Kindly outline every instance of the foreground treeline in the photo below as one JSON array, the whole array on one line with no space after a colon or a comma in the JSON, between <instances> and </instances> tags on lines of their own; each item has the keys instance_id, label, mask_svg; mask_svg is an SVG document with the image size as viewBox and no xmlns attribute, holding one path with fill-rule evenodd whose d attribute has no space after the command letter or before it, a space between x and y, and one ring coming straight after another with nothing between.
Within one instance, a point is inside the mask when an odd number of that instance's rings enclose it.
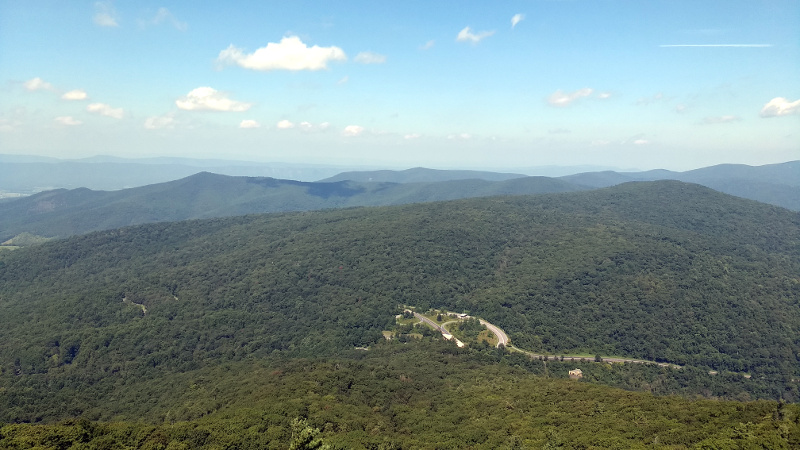
<instances>
[{"instance_id":1,"label":"foreground treeline","mask_svg":"<svg viewBox=\"0 0 800 450\"><path fill-rule=\"evenodd\" d=\"M495 349L461 350L450 343L425 339L406 343L388 342L351 358L322 361L303 359L270 364L255 361L233 363L164 381L181 392L180 397L171 399L156 415L135 421L101 423L79 418L49 425L11 424L0 427L0 449L42 448L73 449L106 448L169 449L178 448L203 449L235 448L240 449L288 448L292 437L291 420L304 417L310 427L321 429L321 439L334 448L370 449L451 448L501 449L538 448L793 448L800 446L800 406L767 401L746 403L662 397L551 377L573 365L549 362L548 377L532 374L514 365L514 360ZM586 363L583 369L614 370L595 363ZM196 417L185 422L174 417L189 412Z\"/></svg>"}]
</instances>

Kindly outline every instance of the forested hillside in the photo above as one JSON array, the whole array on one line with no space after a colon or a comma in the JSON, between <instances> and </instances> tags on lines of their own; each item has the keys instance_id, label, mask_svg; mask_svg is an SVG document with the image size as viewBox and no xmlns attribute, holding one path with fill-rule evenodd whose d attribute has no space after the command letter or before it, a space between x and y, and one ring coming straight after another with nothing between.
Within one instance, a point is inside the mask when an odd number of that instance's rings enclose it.
<instances>
[{"instance_id":1,"label":"forested hillside","mask_svg":"<svg viewBox=\"0 0 800 450\"><path fill-rule=\"evenodd\" d=\"M250 216L145 225L105 231L0 253L0 421L51 421L82 414L101 419L148 417L168 409L185 390L188 376L235 363L277 364L292 358L352 358L383 340L381 331L391 328L402 304L467 311L505 328L516 346L555 355L573 352L634 357L687 365L681 371L621 368L593 377L596 382L655 392L734 398L798 399L800 315L800 218L796 213L678 182L631 183L597 191L531 196L497 197L403 206Z\"/></svg>"}]
</instances>

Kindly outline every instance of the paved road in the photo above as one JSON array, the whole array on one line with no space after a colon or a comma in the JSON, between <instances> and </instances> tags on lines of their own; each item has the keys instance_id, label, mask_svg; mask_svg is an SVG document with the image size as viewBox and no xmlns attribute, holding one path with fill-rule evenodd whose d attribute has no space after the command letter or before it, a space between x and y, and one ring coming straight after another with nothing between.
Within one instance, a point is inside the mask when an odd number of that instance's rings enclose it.
<instances>
[{"instance_id":1,"label":"paved road","mask_svg":"<svg viewBox=\"0 0 800 450\"><path fill-rule=\"evenodd\" d=\"M501 344L505 347L509 346L509 339L507 335L503 330L496 326L482 319L479 319L480 323L492 332L498 339L498 343L495 347L500 347Z\"/></svg>"},{"instance_id":2,"label":"paved road","mask_svg":"<svg viewBox=\"0 0 800 450\"><path fill-rule=\"evenodd\" d=\"M479 319L480 323L485 326L498 338L498 348L501 344L510 350L522 352L533 358L543 357L554 358L560 358L560 356L552 355L539 354L518 348L511 345L507 334L500 328L482 319ZM655 364L659 366L665 367L682 368L679 365L652 361L624 358L602 357L603 362L647 364ZM449 331L432 320L418 313L412 312L418 319L428 324L445 335L452 336ZM583 359L587 361L594 361L594 357L564 355L564 361L579 361ZM460 348L465 345L453 337Z\"/></svg>"},{"instance_id":3,"label":"paved road","mask_svg":"<svg viewBox=\"0 0 800 450\"><path fill-rule=\"evenodd\" d=\"M447 339L453 339L456 344L460 347L464 347L464 343L454 337L451 333L442 326L438 325L437 323L430 319L416 312L413 312L414 316L424 322L428 324L441 333ZM450 335L450 338L446 337Z\"/></svg>"}]
</instances>

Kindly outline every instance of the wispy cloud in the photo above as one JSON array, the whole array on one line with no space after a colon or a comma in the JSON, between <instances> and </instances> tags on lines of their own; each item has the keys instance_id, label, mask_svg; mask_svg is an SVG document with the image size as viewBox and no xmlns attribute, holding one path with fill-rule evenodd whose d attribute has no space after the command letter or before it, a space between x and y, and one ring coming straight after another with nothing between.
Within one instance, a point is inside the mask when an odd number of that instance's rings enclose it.
<instances>
[{"instance_id":1,"label":"wispy cloud","mask_svg":"<svg viewBox=\"0 0 800 450\"><path fill-rule=\"evenodd\" d=\"M239 112L248 110L252 105L248 103L237 101L230 99L224 94L210 87L200 87L191 91L185 96L180 98L175 102L177 107L184 110L204 110L234 112Z\"/></svg>"},{"instance_id":2,"label":"wispy cloud","mask_svg":"<svg viewBox=\"0 0 800 450\"><path fill-rule=\"evenodd\" d=\"M124 114L123 108L114 108L109 105L101 103L92 103L87 106L86 110L91 113L93 113L117 119L122 119Z\"/></svg>"},{"instance_id":3,"label":"wispy cloud","mask_svg":"<svg viewBox=\"0 0 800 450\"><path fill-rule=\"evenodd\" d=\"M95 13L93 17L93 21L96 25L104 27L118 27L117 14L111 2L109 1L105 1L103 2L97 2L94 4L95 8Z\"/></svg>"},{"instance_id":4,"label":"wispy cloud","mask_svg":"<svg viewBox=\"0 0 800 450\"><path fill-rule=\"evenodd\" d=\"M593 89L589 88L584 88L571 92L563 92L562 90L558 90L552 94L547 98L547 102L552 106L561 107L568 106L576 100L589 96L593 93Z\"/></svg>"},{"instance_id":5,"label":"wispy cloud","mask_svg":"<svg viewBox=\"0 0 800 450\"><path fill-rule=\"evenodd\" d=\"M663 48L680 47L708 47L712 48L717 47L742 48L757 48L772 47L772 44L665 44L658 46Z\"/></svg>"},{"instance_id":6,"label":"wispy cloud","mask_svg":"<svg viewBox=\"0 0 800 450\"><path fill-rule=\"evenodd\" d=\"M83 122L74 118L71 116L60 116L55 118L55 121L60 124L68 126L74 126L81 125Z\"/></svg>"},{"instance_id":7,"label":"wispy cloud","mask_svg":"<svg viewBox=\"0 0 800 450\"><path fill-rule=\"evenodd\" d=\"M467 140L472 139L472 135L468 133L460 133L458 134L452 134L447 136L447 139L452 140Z\"/></svg>"},{"instance_id":8,"label":"wispy cloud","mask_svg":"<svg viewBox=\"0 0 800 450\"><path fill-rule=\"evenodd\" d=\"M156 129L170 129L174 128L175 124L175 120L172 114L168 114L163 116L156 116L148 117L145 121L143 125L145 129L155 130Z\"/></svg>"},{"instance_id":9,"label":"wispy cloud","mask_svg":"<svg viewBox=\"0 0 800 450\"><path fill-rule=\"evenodd\" d=\"M781 97L777 97L769 101L761 110L760 115L763 118L767 118L791 115L800 114L800 99L792 102L785 98Z\"/></svg>"},{"instance_id":10,"label":"wispy cloud","mask_svg":"<svg viewBox=\"0 0 800 450\"><path fill-rule=\"evenodd\" d=\"M316 71L328 68L328 63L334 61L345 61L347 57L344 51L337 46L325 47L314 46L309 47L296 36L289 36L281 39L280 43L270 43L250 54L245 54L243 50L231 45L226 49L220 52L217 61L221 63L238 65L243 68L262 71L281 70L297 71L306 70Z\"/></svg>"},{"instance_id":11,"label":"wispy cloud","mask_svg":"<svg viewBox=\"0 0 800 450\"><path fill-rule=\"evenodd\" d=\"M701 124L706 125L723 124L736 122L741 120L741 118L737 116L733 115L725 115L721 116L715 116L705 117L701 122Z\"/></svg>"},{"instance_id":12,"label":"wispy cloud","mask_svg":"<svg viewBox=\"0 0 800 450\"><path fill-rule=\"evenodd\" d=\"M525 15L519 13L514 15L511 19L511 28L513 29L518 24L525 19Z\"/></svg>"},{"instance_id":13,"label":"wispy cloud","mask_svg":"<svg viewBox=\"0 0 800 450\"><path fill-rule=\"evenodd\" d=\"M247 120L242 120L240 124L239 123L239 128L247 129L260 128L261 125L256 121L251 119L245 119Z\"/></svg>"},{"instance_id":14,"label":"wispy cloud","mask_svg":"<svg viewBox=\"0 0 800 450\"><path fill-rule=\"evenodd\" d=\"M346 137L355 137L360 135L364 133L365 129L364 127L356 125L348 125L350 126L346 126L343 130L342 135Z\"/></svg>"},{"instance_id":15,"label":"wispy cloud","mask_svg":"<svg viewBox=\"0 0 800 450\"><path fill-rule=\"evenodd\" d=\"M363 64L380 64L386 62L386 56L372 52L367 51L358 53L354 59L355 62Z\"/></svg>"},{"instance_id":16,"label":"wispy cloud","mask_svg":"<svg viewBox=\"0 0 800 450\"><path fill-rule=\"evenodd\" d=\"M48 90L52 90L54 89L53 85L45 81L38 77L28 80L23 83L24 88L29 91Z\"/></svg>"},{"instance_id":17,"label":"wispy cloud","mask_svg":"<svg viewBox=\"0 0 800 450\"><path fill-rule=\"evenodd\" d=\"M663 93L657 93L650 97L643 97L638 99L635 103L635 105L640 106L646 106L663 100L667 100Z\"/></svg>"},{"instance_id":18,"label":"wispy cloud","mask_svg":"<svg viewBox=\"0 0 800 450\"><path fill-rule=\"evenodd\" d=\"M493 35L496 31L482 31L477 33L473 33L470 27L468 26L459 32L457 36L456 41L461 42L469 42L475 44L488 37Z\"/></svg>"},{"instance_id":19,"label":"wispy cloud","mask_svg":"<svg viewBox=\"0 0 800 450\"><path fill-rule=\"evenodd\" d=\"M188 28L188 23L180 21L165 7L160 7L155 16L151 19L150 24L154 25L158 25L165 22L169 22L173 27L180 31L186 31Z\"/></svg>"},{"instance_id":20,"label":"wispy cloud","mask_svg":"<svg viewBox=\"0 0 800 450\"><path fill-rule=\"evenodd\" d=\"M430 40L428 41L419 48L422 50L427 50L435 46L435 40Z\"/></svg>"}]
</instances>

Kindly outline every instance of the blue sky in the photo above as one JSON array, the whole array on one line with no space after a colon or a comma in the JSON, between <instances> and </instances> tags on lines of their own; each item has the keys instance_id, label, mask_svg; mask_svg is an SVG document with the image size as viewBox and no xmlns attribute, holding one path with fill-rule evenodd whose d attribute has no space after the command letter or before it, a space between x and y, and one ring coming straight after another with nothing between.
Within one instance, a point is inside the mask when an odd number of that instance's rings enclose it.
<instances>
[{"instance_id":1,"label":"blue sky","mask_svg":"<svg viewBox=\"0 0 800 450\"><path fill-rule=\"evenodd\" d=\"M624 168L683 170L721 163L765 164L800 159L800 1L583 0L394 2L356 1L328 2L0 1L0 153L77 158L101 154L128 157L175 156L280 162L409 167L508 169L550 165L595 165Z\"/></svg>"}]
</instances>

